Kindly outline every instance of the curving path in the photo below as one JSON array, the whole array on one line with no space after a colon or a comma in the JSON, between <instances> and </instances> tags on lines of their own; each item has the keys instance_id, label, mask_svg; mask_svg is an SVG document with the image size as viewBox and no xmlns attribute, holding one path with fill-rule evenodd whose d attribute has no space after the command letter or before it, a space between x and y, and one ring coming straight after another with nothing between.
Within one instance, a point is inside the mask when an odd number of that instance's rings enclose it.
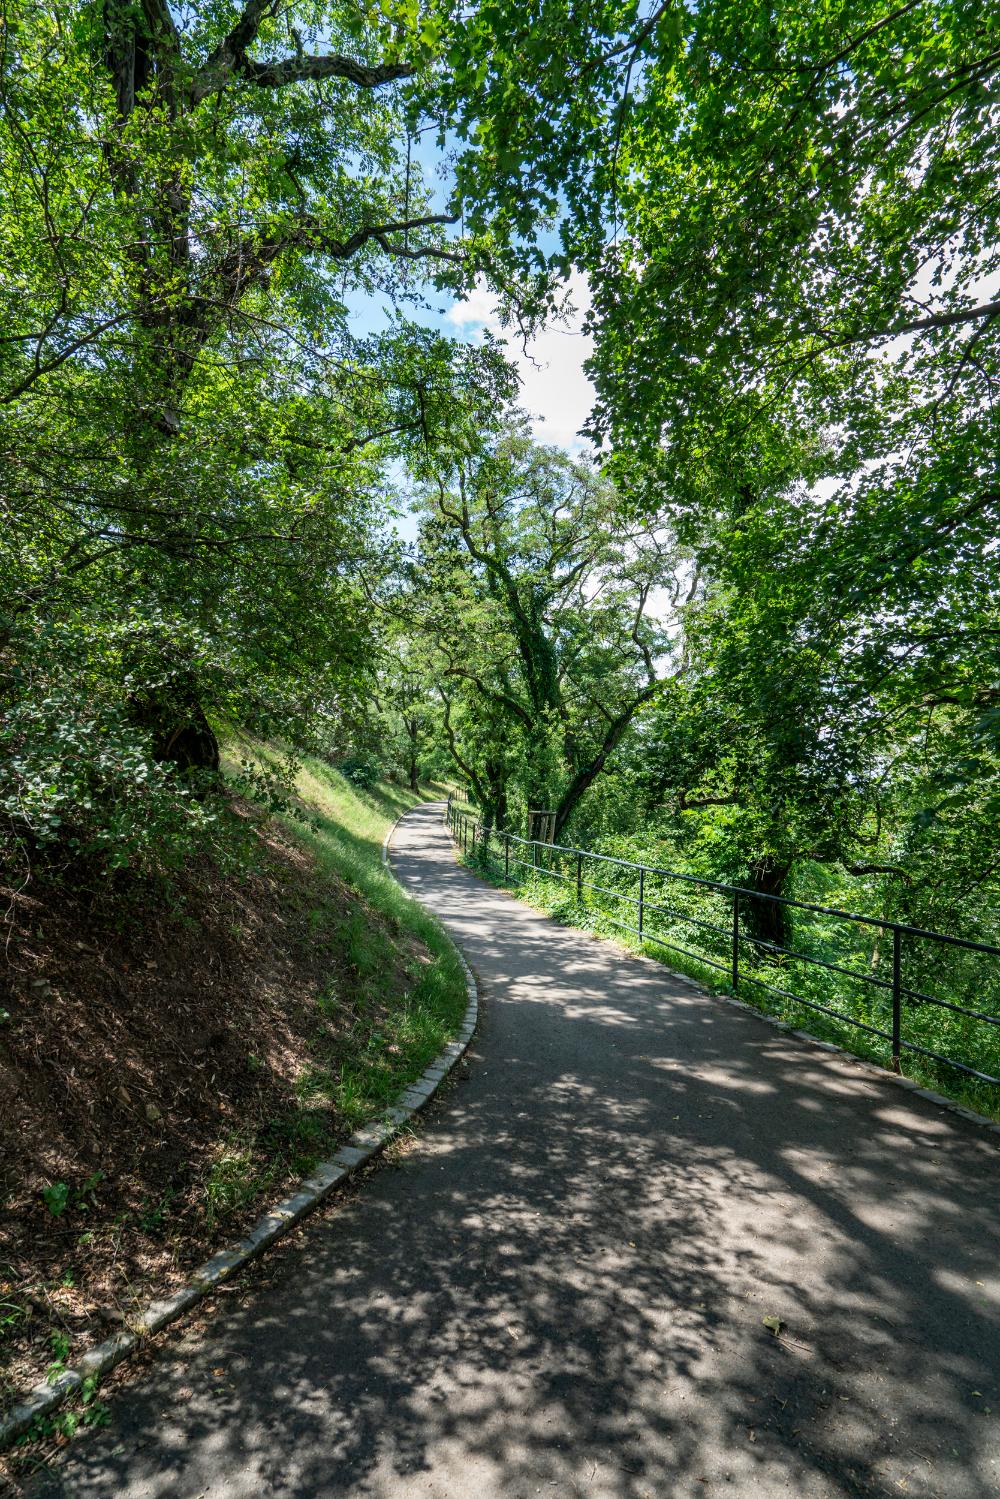
<instances>
[{"instance_id":1,"label":"curving path","mask_svg":"<svg viewBox=\"0 0 1000 1499\"><path fill-rule=\"evenodd\" d=\"M393 864L402 882L446 920L481 981L481 1020L467 1075L433 1111L414 1149L306 1230L304 1246L251 1272L246 1301L182 1343L168 1341L145 1379L112 1400L113 1424L83 1439L30 1492L86 1499L247 1499L251 1496L395 1499L702 1499L723 1494L828 1499L868 1494L994 1499L1000 1489L1000 1267L998 1138L688 985L657 965L560 927L456 867L437 806L408 815L394 835ZM766 1315L782 1319L780 1339L761 1324Z\"/></svg>"}]
</instances>

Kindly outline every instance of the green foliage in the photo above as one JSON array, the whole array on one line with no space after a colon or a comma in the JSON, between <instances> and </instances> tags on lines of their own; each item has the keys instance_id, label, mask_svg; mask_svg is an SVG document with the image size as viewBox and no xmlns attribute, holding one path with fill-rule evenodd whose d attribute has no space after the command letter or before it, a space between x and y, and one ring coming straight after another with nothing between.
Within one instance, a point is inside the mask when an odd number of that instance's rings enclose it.
<instances>
[{"instance_id":1,"label":"green foliage","mask_svg":"<svg viewBox=\"0 0 1000 1499\"><path fill-rule=\"evenodd\" d=\"M207 1224L212 1228L219 1219L232 1216L259 1193L262 1183L258 1165L249 1149L230 1148L224 1151L212 1162L203 1182L203 1205Z\"/></svg>"},{"instance_id":2,"label":"green foliage","mask_svg":"<svg viewBox=\"0 0 1000 1499\"><path fill-rule=\"evenodd\" d=\"M70 1197L70 1188L67 1183L60 1181L42 1188L41 1195L50 1214L55 1217L61 1216L68 1206Z\"/></svg>"},{"instance_id":3,"label":"green foliage","mask_svg":"<svg viewBox=\"0 0 1000 1499\"><path fill-rule=\"evenodd\" d=\"M463 351L399 318L385 334L359 339L349 329L350 300L385 296L400 308L475 271L446 239L450 213L437 211L406 146L417 78L442 40L443 15L326 5L273 15L251 4L240 19L213 6L60 4L12 9L0 62L0 240L9 273L0 286L0 505L5 537L0 576L0 862L33 871L40 849L114 868L166 871L198 851L219 852L235 832L218 807L217 734L237 724L301 747L337 735L368 696L380 650L371 603L392 570L396 553L383 531L393 503L385 469L414 446L446 439L458 410L511 381L495 351Z\"/></svg>"},{"instance_id":4,"label":"green foliage","mask_svg":"<svg viewBox=\"0 0 1000 1499\"><path fill-rule=\"evenodd\" d=\"M554 810L558 832L612 757L635 718L665 687L656 661L670 650L669 634L648 608L653 592L670 585L676 602L680 559L668 539L654 527L622 526L616 492L605 476L555 450L534 445L517 419L481 444L475 455L436 472L428 484L412 597L417 625L443 706L442 726L454 763L473 789L489 820L500 825L534 807Z\"/></svg>"},{"instance_id":5,"label":"green foliage","mask_svg":"<svg viewBox=\"0 0 1000 1499\"><path fill-rule=\"evenodd\" d=\"M657 868L692 874L673 849L669 854L645 832L602 841L601 851L629 864L601 863L599 876L584 860L582 887L577 895L575 855L539 848L537 870L514 861L533 862L534 856L514 846L507 868L499 843L478 841L468 861L489 879L507 884L529 903L563 923L603 936L664 963L717 993L732 994L731 971L732 896L657 873ZM848 1023L890 1032L891 1003L888 991L863 980L884 980L891 969L892 937L883 931L842 919L797 909L790 911L784 937L795 956L774 953L759 944L747 919L748 897L742 897L738 995L740 999L810 1033L887 1067L891 1066L891 1042ZM905 988L1000 1017L1000 976L992 959L915 937L904 938L902 972ZM901 1023L903 1041L1000 1077L1000 1026L904 995ZM1000 1093L994 1085L978 1081L924 1055L903 1049L902 1070L906 1075L989 1116L1000 1118ZM836 906L843 893L832 871L820 869L823 887L794 892L798 897ZM638 863L647 863L643 886L644 936L637 935Z\"/></svg>"},{"instance_id":6,"label":"green foliage","mask_svg":"<svg viewBox=\"0 0 1000 1499\"><path fill-rule=\"evenodd\" d=\"M338 769L347 781L360 789L369 791L376 787L383 778L385 768L374 753L355 755L341 762Z\"/></svg>"},{"instance_id":7,"label":"green foliage","mask_svg":"<svg viewBox=\"0 0 1000 1499\"><path fill-rule=\"evenodd\" d=\"M105 1425L111 1417L107 1405L96 1399L97 1376L88 1376L81 1383L78 1390L74 1391L68 1402L52 1415L36 1417L27 1432L17 1439L16 1446L24 1446L32 1442L55 1436L70 1439L82 1428L93 1428Z\"/></svg>"},{"instance_id":8,"label":"green foliage","mask_svg":"<svg viewBox=\"0 0 1000 1499\"><path fill-rule=\"evenodd\" d=\"M0 1295L0 1344L5 1337L13 1335L23 1324L29 1321L32 1314L31 1308L21 1301L13 1299L7 1296Z\"/></svg>"},{"instance_id":9,"label":"green foliage","mask_svg":"<svg viewBox=\"0 0 1000 1499\"><path fill-rule=\"evenodd\" d=\"M61 1331L52 1331L49 1336L52 1353L52 1359L47 1371L47 1379L50 1384L65 1371L71 1345L71 1340L68 1334Z\"/></svg>"},{"instance_id":10,"label":"green foliage","mask_svg":"<svg viewBox=\"0 0 1000 1499\"><path fill-rule=\"evenodd\" d=\"M58 1217L70 1209L79 1212L87 1212L94 1204L96 1190L103 1178L103 1173L99 1171L88 1176L80 1185L75 1187L63 1181L58 1181L41 1189L41 1198L52 1217Z\"/></svg>"},{"instance_id":11,"label":"green foliage","mask_svg":"<svg viewBox=\"0 0 1000 1499\"><path fill-rule=\"evenodd\" d=\"M676 12L643 41L616 123L612 160L593 161L591 182L616 230L609 243L595 245L593 206L577 215L593 292L595 436L611 445L609 466L628 511L668 523L697 558L697 586L683 621L682 669L623 748L614 781L581 808L581 828L663 836L687 867L777 893L831 873L843 904L997 940L998 724L996 391L1000 345L995 128L998 21L967 0L929 0L894 8L853 0L817 7L719 2ZM612 806L617 794L642 800L631 821Z\"/></svg>"},{"instance_id":12,"label":"green foliage","mask_svg":"<svg viewBox=\"0 0 1000 1499\"><path fill-rule=\"evenodd\" d=\"M199 792L198 776L179 777L153 756L149 738L129 722L122 704L111 699L100 706L93 696L83 694L66 669L56 666L44 686L34 677L33 686L45 693L10 702L0 726L0 856L12 861L17 847L99 861L109 870L131 867L163 869L175 866L195 848L212 848L217 842L219 805Z\"/></svg>"}]
</instances>

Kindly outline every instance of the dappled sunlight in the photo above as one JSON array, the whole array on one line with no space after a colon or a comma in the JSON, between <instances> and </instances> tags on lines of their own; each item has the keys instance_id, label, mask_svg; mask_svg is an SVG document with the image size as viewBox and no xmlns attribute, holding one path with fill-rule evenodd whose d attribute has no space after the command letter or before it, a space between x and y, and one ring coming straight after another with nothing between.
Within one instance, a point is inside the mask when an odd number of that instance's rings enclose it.
<instances>
[{"instance_id":1,"label":"dappled sunlight","mask_svg":"<svg viewBox=\"0 0 1000 1499\"><path fill-rule=\"evenodd\" d=\"M835 1499L886 1492L979 1499L995 1493L996 1430L984 1408L995 1397L998 1319L996 1153L977 1130L841 1060L775 1033L764 1022L545 920L456 867L437 811L418 810L398 829L392 862L404 884L418 872L428 901L461 940L481 981L481 1019L468 1070L418 1143L306 1233L297 1250L184 1360L166 1350L158 1371L119 1402L114 1425L73 1454L70 1493L164 1499L253 1495L524 1499L537 1493L622 1499L693 1499L722 1492ZM126 1432L148 1427L148 1442L136 1452Z\"/></svg>"}]
</instances>

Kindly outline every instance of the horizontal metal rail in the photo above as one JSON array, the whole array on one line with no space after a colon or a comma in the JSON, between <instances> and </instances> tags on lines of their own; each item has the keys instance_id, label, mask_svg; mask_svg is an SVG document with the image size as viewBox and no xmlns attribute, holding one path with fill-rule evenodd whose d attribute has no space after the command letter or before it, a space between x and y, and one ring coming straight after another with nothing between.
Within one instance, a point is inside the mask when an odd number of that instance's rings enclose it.
<instances>
[{"instance_id":1,"label":"horizontal metal rail","mask_svg":"<svg viewBox=\"0 0 1000 1499\"><path fill-rule=\"evenodd\" d=\"M688 883L715 890L725 895L738 894L756 902L771 902L890 931L899 931L905 935L927 939L1000 957L1000 947L909 925L771 894L723 882L714 881L680 872L621 859L589 850L580 850L570 846L540 843L502 830L493 830L489 836L509 840L528 847L535 846L576 856L580 854L585 858Z\"/></svg>"},{"instance_id":2,"label":"horizontal metal rail","mask_svg":"<svg viewBox=\"0 0 1000 1499\"><path fill-rule=\"evenodd\" d=\"M785 897L581 849L525 838L503 830L487 829L477 814L458 807L450 797L446 816L453 834L466 850L479 848L481 857L499 860L509 878L512 867L575 886L578 904L586 905L590 893L636 908L636 925L603 908L604 920L644 941L675 952L728 975L734 993L743 980L785 1000L831 1017L837 1022L890 1042L893 1069L899 1071L902 1052L914 1052L980 1081L1000 1086L1000 1077L902 1037L903 1002L934 1005L980 1024L1000 1028L1000 1016L925 993L902 983L902 939L931 942L998 958L1000 946ZM885 978L773 942L744 929L748 909L766 902L886 932L892 935L892 978ZM755 962L764 954L821 969L873 987L891 1002L891 1031L872 1025L816 1000L768 982L748 968L746 949L748 944ZM649 877L705 889L730 902L731 922L726 927L648 897ZM713 934L729 945L729 962L687 948L649 927L649 916L663 916ZM638 877L638 891L616 888L582 877L585 864L603 864ZM558 857L576 863L572 874L555 867ZM515 853L530 850L530 858L517 857ZM495 854L490 845L495 844L503 851Z\"/></svg>"}]
</instances>

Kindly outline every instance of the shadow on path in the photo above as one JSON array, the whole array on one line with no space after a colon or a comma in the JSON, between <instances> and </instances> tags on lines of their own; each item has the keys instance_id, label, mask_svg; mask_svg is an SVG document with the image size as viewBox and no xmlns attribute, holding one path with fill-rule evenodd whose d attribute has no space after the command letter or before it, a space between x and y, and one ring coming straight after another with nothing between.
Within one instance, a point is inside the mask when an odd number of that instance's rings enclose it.
<instances>
[{"instance_id":1,"label":"shadow on path","mask_svg":"<svg viewBox=\"0 0 1000 1499\"><path fill-rule=\"evenodd\" d=\"M659 966L558 926L455 866L438 806L408 814L393 839L398 877L447 921L481 981L481 1023L467 1077L434 1112L415 1148L307 1232L304 1248L283 1258L270 1283L184 1348L168 1343L145 1381L113 1401L111 1426L78 1442L62 1464L37 1479L31 1495L219 1499L254 1495L520 1499L535 1495L628 1499L685 1499L710 1495L852 1496L878 1494L985 1499L1000 1490L997 1418L999 1183L995 1137L701 993ZM764 1315L782 1319L780 1338L763 1327Z\"/></svg>"}]
</instances>

